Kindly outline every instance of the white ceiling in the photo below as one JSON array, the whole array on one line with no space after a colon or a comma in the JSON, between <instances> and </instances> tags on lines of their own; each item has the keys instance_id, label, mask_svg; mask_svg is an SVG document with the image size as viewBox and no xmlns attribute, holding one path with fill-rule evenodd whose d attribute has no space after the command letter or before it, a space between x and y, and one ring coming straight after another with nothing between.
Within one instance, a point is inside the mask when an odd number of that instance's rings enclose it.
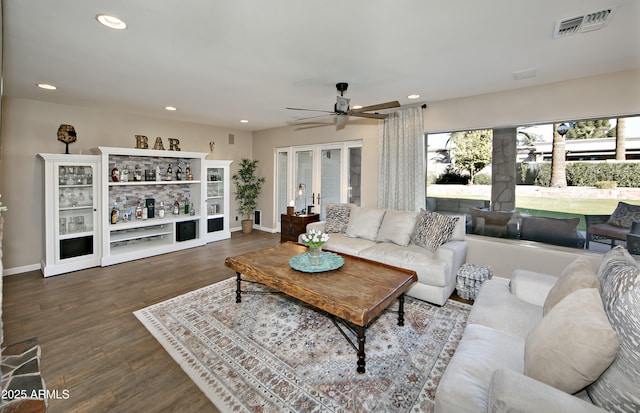
<instances>
[{"instance_id":1,"label":"white ceiling","mask_svg":"<svg viewBox=\"0 0 640 413\"><path fill-rule=\"evenodd\" d=\"M394 100L409 104L408 94L418 93L426 103L620 71L640 68L640 0L487 0L479 1L423 0L336 0L314 1L292 0L187 0L179 1L137 0L4 0L4 94L8 96L107 109L253 131L286 125L298 118L315 114L285 110L286 106L331 110L336 97L335 82L348 82L350 103L367 105ZM556 21L611 7L618 6L610 23L602 29L559 39L551 38ZM110 13L126 21L129 29L122 31L107 30L94 19L98 13ZM514 81L514 72L535 68L537 77ZM46 91L35 87L39 81L56 85L57 91ZM167 105L178 107L174 113L163 110Z\"/></svg>"}]
</instances>

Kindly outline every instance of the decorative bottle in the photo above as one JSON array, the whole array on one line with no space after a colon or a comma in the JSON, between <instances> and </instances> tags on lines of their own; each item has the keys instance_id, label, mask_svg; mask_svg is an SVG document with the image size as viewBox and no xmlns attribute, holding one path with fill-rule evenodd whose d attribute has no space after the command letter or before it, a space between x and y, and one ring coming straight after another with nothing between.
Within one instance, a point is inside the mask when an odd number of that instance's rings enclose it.
<instances>
[{"instance_id":1,"label":"decorative bottle","mask_svg":"<svg viewBox=\"0 0 640 413\"><path fill-rule=\"evenodd\" d=\"M170 163L167 169L167 181L171 181L173 178L173 170L171 165Z\"/></svg>"},{"instance_id":2,"label":"decorative bottle","mask_svg":"<svg viewBox=\"0 0 640 413\"><path fill-rule=\"evenodd\" d=\"M186 172L186 179L190 181L193 180L193 175L190 167L190 163L187 163Z\"/></svg>"},{"instance_id":3,"label":"decorative bottle","mask_svg":"<svg viewBox=\"0 0 640 413\"><path fill-rule=\"evenodd\" d=\"M165 210L163 201L161 201L159 207L158 211L158 215L160 219L164 218L165 214Z\"/></svg>"},{"instance_id":4,"label":"decorative bottle","mask_svg":"<svg viewBox=\"0 0 640 413\"><path fill-rule=\"evenodd\" d=\"M176 199L173 206L173 215L179 215L180 208L179 203L177 197Z\"/></svg>"},{"instance_id":5,"label":"decorative bottle","mask_svg":"<svg viewBox=\"0 0 640 413\"><path fill-rule=\"evenodd\" d=\"M148 208L145 201L142 207L142 218L143 220L147 220L148 218Z\"/></svg>"},{"instance_id":6,"label":"decorative bottle","mask_svg":"<svg viewBox=\"0 0 640 413\"><path fill-rule=\"evenodd\" d=\"M194 216L195 214L195 210L193 202L191 202L190 205L189 210L189 214L190 216Z\"/></svg>"},{"instance_id":7,"label":"decorative bottle","mask_svg":"<svg viewBox=\"0 0 640 413\"><path fill-rule=\"evenodd\" d=\"M142 202L138 201L135 211L135 216L137 220L141 220L143 217L143 213L141 203Z\"/></svg>"},{"instance_id":8,"label":"decorative bottle","mask_svg":"<svg viewBox=\"0 0 640 413\"><path fill-rule=\"evenodd\" d=\"M176 176L176 180L178 181L182 180L182 169L179 163L178 162Z\"/></svg>"},{"instance_id":9,"label":"decorative bottle","mask_svg":"<svg viewBox=\"0 0 640 413\"><path fill-rule=\"evenodd\" d=\"M162 180L161 171L159 165L157 165L156 168L156 181L160 181Z\"/></svg>"},{"instance_id":10,"label":"decorative bottle","mask_svg":"<svg viewBox=\"0 0 640 413\"><path fill-rule=\"evenodd\" d=\"M111 173L112 182L119 182L119 171L116 164L112 170Z\"/></svg>"},{"instance_id":11,"label":"decorative bottle","mask_svg":"<svg viewBox=\"0 0 640 413\"><path fill-rule=\"evenodd\" d=\"M189 214L189 200L188 197L185 201L184 206L184 214L187 215Z\"/></svg>"},{"instance_id":12,"label":"decorative bottle","mask_svg":"<svg viewBox=\"0 0 640 413\"><path fill-rule=\"evenodd\" d=\"M110 221L112 225L117 223L118 214L117 205L115 202L114 205L111 211Z\"/></svg>"}]
</instances>

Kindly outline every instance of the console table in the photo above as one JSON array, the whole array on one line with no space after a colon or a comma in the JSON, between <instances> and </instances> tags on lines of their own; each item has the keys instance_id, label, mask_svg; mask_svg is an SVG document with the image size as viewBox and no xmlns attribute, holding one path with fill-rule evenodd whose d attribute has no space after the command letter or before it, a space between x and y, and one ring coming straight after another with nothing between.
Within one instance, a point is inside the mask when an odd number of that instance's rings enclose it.
<instances>
[{"instance_id":1,"label":"console table","mask_svg":"<svg viewBox=\"0 0 640 413\"><path fill-rule=\"evenodd\" d=\"M319 214L315 214L293 215L281 214L281 242L291 241L294 242L298 242L299 235L305 233L307 224L319 221Z\"/></svg>"}]
</instances>

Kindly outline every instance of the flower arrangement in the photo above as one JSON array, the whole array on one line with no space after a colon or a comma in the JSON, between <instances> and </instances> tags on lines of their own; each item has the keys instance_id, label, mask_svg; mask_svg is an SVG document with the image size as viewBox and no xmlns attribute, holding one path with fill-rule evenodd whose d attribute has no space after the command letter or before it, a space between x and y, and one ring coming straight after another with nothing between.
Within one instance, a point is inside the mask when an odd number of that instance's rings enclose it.
<instances>
[{"instance_id":1,"label":"flower arrangement","mask_svg":"<svg viewBox=\"0 0 640 413\"><path fill-rule=\"evenodd\" d=\"M312 229L306 234L301 234L301 238L305 246L312 247L322 247L329 239L328 234L323 232L316 229Z\"/></svg>"}]
</instances>

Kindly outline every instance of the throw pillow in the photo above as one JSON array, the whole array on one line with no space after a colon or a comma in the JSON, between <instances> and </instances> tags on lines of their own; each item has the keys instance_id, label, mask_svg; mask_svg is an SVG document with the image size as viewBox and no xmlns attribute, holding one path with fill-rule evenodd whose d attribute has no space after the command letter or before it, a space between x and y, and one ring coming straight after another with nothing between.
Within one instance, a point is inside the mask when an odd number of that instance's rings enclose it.
<instances>
[{"instance_id":1,"label":"throw pillow","mask_svg":"<svg viewBox=\"0 0 640 413\"><path fill-rule=\"evenodd\" d=\"M416 218L419 212L405 212L388 210L385 214L377 236L377 242L391 242L403 246L407 246L409 243L416 225Z\"/></svg>"},{"instance_id":2,"label":"throw pillow","mask_svg":"<svg viewBox=\"0 0 640 413\"><path fill-rule=\"evenodd\" d=\"M587 392L595 404L609 411L626 411L640 412L640 396L637 385L640 381L640 370L638 366L640 355L640 269L637 263L624 248L618 246L609 251L603 258L598 274L600 278L604 307L613 328L617 334L620 346L617 356L612 365L592 384L587 388Z\"/></svg>"},{"instance_id":3,"label":"throw pillow","mask_svg":"<svg viewBox=\"0 0 640 413\"><path fill-rule=\"evenodd\" d=\"M441 245L449 241L457 222L460 217L449 216L421 209L420 213L417 220L412 242L417 245L435 253L436 249Z\"/></svg>"},{"instance_id":4,"label":"throw pillow","mask_svg":"<svg viewBox=\"0 0 640 413\"><path fill-rule=\"evenodd\" d=\"M616 356L618 348L618 340L605 313L599 293L595 288L587 288L574 291L557 304L526 336L525 347L524 374L568 393L573 394L595 381L609 366Z\"/></svg>"},{"instance_id":5,"label":"throw pillow","mask_svg":"<svg viewBox=\"0 0 640 413\"><path fill-rule=\"evenodd\" d=\"M380 209L364 207L351 207L349 222L345 234L350 237L367 239L372 241L376 241L378 232L386 211L384 209Z\"/></svg>"},{"instance_id":6,"label":"throw pillow","mask_svg":"<svg viewBox=\"0 0 640 413\"><path fill-rule=\"evenodd\" d=\"M351 208L354 205L350 204L327 204L326 209L326 220L325 231L328 233L345 233L348 225Z\"/></svg>"},{"instance_id":7,"label":"throw pillow","mask_svg":"<svg viewBox=\"0 0 640 413\"><path fill-rule=\"evenodd\" d=\"M607 222L613 225L621 227L630 229L634 221L640 221L640 205L633 205L622 202L619 202L615 210Z\"/></svg>"},{"instance_id":8,"label":"throw pillow","mask_svg":"<svg viewBox=\"0 0 640 413\"><path fill-rule=\"evenodd\" d=\"M574 291L583 288L595 288L600 292L600 283L588 257L581 256L577 258L564 269L555 285L551 289L548 294L543 307L543 315L545 315L560 301Z\"/></svg>"}]
</instances>

